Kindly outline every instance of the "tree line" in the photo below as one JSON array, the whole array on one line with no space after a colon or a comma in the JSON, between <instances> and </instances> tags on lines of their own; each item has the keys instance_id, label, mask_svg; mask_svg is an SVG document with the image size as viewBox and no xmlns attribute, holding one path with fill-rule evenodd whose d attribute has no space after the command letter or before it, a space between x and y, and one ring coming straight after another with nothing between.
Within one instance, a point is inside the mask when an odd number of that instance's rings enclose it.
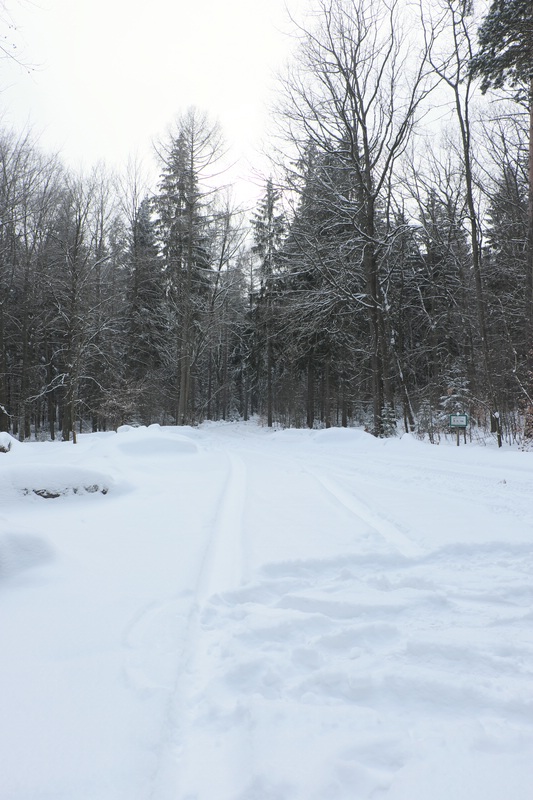
<instances>
[{"instance_id":1,"label":"tree line","mask_svg":"<svg viewBox=\"0 0 533 800\"><path fill-rule=\"evenodd\" d=\"M158 150L160 173L156 187L147 192L135 168L118 180L100 166L89 175L77 176L39 149L29 136L0 130L0 429L24 439L32 436L71 439L80 431L109 429L124 423L195 424L207 419L246 419L258 413L268 425L364 425L377 436L391 435L398 429L423 433L435 442L446 431L449 413L466 412L482 431L492 431L499 442L525 441L533 436L533 185L530 148L533 87L533 13L527 0L494 0L481 22L466 0L443 0L406 8L396 0L317 0L306 22L297 26L300 47L280 84L276 142L271 174L251 215L236 208L219 175L223 143L219 126L196 108L184 112Z\"/></svg>"}]
</instances>

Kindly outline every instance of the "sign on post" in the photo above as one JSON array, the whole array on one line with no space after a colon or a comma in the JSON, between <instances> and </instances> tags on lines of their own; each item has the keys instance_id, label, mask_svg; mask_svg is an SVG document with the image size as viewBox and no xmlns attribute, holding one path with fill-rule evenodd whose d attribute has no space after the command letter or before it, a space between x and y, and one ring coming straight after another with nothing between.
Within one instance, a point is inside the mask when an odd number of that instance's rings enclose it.
<instances>
[{"instance_id":1,"label":"sign on post","mask_svg":"<svg viewBox=\"0 0 533 800\"><path fill-rule=\"evenodd\" d=\"M463 430L464 440L466 444L466 429L468 425L468 415L460 413L450 414L450 421L449 423L452 430L456 429L457 439L457 446L461 445L460 444L460 431Z\"/></svg>"}]
</instances>

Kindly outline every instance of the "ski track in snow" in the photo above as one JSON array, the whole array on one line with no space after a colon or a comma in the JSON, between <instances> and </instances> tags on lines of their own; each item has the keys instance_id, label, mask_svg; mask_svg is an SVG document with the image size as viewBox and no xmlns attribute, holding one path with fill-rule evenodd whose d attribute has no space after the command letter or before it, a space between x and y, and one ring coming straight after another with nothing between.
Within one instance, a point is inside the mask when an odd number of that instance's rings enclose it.
<instances>
[{"instance_id":1,"label":"ski track in snow","mask_svg":"<svg viewBox=\"0 0 533 800\"><path fill-rule=\"evenodd\" d=\"M166 582L159 592L147 586L146 600L137 599L121 630L122 675L132 707L146 714L149 759L130 743L132 760L143 755L141 778L99 776L97 763L92 787L79 783L73 768L68 791L55 790L51 776L48 785L8 793L7 800L356 800L529 800L533 779L533 515L533 472L525 459L476 460L473 446L459 450L378 442L353 431L273 432L242 425L205 425L200 431L126 432L95 452L112 464L115 451L124 456L124 510L129 492L142 492L158 513L154 531L180 523L173 538L148 538L150 548L163 547L180 560L165 566ZM8 534L0 538L0 579L37 565L40 570L73 539L35 534L27 523L17 531L7 510ZM82 508L89 519L114 498L93 498ZM133 526L143 504L119 517ZM60 731L49 731L56 751L65 744ZM41 501L34 497L23 502L69 503L68 508L81 498ZM11 768L9 786L24 785ZM182 477L170 491L174 469ZM117 522L105 534L112 542ZM118 503L122 477L115 482ZM155 470L160 458L169 466Z\"/></svg>"}]
</instances>

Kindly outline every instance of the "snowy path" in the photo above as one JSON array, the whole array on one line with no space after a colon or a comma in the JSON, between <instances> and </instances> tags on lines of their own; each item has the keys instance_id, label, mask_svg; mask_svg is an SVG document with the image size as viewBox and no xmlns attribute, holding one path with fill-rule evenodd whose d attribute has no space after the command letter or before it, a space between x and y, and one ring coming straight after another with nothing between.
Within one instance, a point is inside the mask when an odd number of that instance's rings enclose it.
<instances>
[{"instance_id":1,"label":"snowy path","mask_svg":"<svg viewBox=\"0 0 533 800\"><path fill-rule=\"evenodd\" d=\"M83 438L77 448L55 445L21 445L0 462L4 488L0 513L0 632L4 655L0 663L0 800L419 800L530 800L533 778L533 455L474 447L430 447L409 439L379 442L358 431L270 431L250 425L205 425L201 430L156 428ZM31 463L31 480L67 481L75 473L111 485L110 493L45 499L20 493Z\"/></svg>"}]
</instances>

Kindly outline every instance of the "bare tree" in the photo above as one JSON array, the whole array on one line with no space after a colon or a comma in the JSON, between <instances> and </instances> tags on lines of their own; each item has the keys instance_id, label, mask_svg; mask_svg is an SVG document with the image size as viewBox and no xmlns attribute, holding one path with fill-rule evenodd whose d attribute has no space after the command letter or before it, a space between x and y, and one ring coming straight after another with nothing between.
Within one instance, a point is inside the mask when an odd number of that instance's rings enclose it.
<instances>
[{"instance_id":1,"label":"bare tree","mask_svg":"<svg viewBox=\"0 0 533 800\"><path fill-rule=\"evenodd\" d=\"M57 159L41 154L28 134L16 135L5 131L0 138L0 403L5 410L1 415L4 427L9 424L8 409L11 416L11 429L23 438L30 436L32 409L29 396L36 393L42 378L41 359L47 310L42 301L43 274L45 270L47 239L55 209L61 177L61 172Z\"/></svg>"},{"instance_id":2,"label":"bare tree","mask_svg":"<svg viewBox=\"0 0 533 800\"><path fill-rule=\"evenodd\" d=\"M283 119L286 133L293 147L302 155L311 141L320 152L332 154L350 173L350 184L345 193L337 198L338 206L350 221L354 248L352 269L362 271L365 286L357 299L357 306L365 308L370 344L370 360L374 435L382 435L384 428L382 416L386 398L389 358L382 279L384 253L391 232L387 215L383 213L394 178L397 161L409 140L422 102L432 88L428 76L427 54L431 43L410 34L405 8L402 19L399 0L318 0L315 25L300 26L301 43L297 63L284 81Z\"/></svg>"},{"instance_id":3,"label":"bare tree","mask_svg":"<svg viewBox=\"0 0 533 800\"><path fill-rule=\"evenodd\" d=\"M472 264L475 286L475 298L484 374L484 391L490 403L492 431L497 435L499 447L502 443L500 405L496 396L494 381L490 339L487 321L487 308L483 283L481 229L479 218L479 192L475 174L476 162L474 151L474 132L471 118L473 97L476 85L469 67L474 54L475 24L470 3L456 3L451 0L440 0L427 6L421 5L426 37L433 43L428 52L430 63L443 84L451 95L459 137L459 156L462 169L466 209L469 227Z\"/></svg>"}]
</instances>

